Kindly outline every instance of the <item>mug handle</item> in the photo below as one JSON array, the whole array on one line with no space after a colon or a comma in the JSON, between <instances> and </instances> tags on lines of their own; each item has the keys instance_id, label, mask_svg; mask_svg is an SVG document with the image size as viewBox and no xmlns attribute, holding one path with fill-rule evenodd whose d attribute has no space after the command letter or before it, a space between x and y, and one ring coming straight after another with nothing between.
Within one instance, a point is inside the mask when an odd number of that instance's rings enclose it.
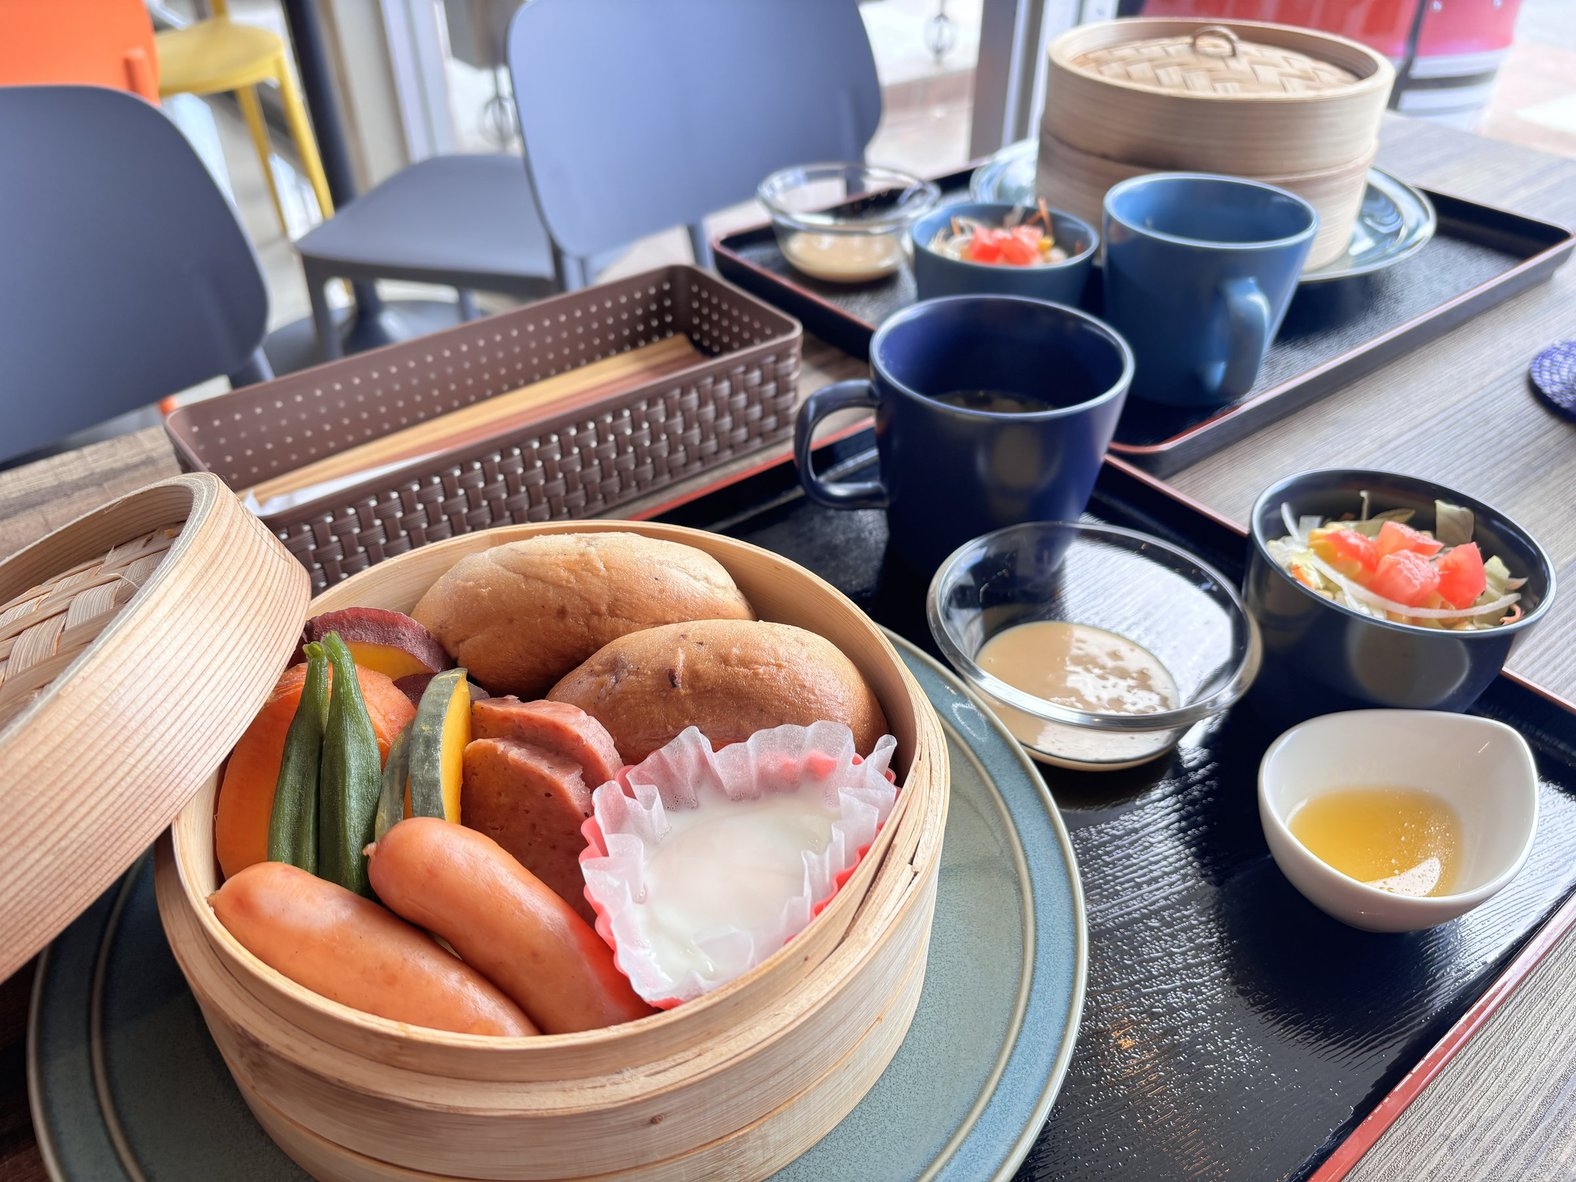
<instances>
[{"instance_id":1,"label":"mug handle","mask_svg":"<svg viewBox=\"0 0 1576 1182\"><path fill-rule=\"evenodd\" d=\"M1256 378L1269 343L1271 312L1269 301L1255 280L1250 277L1227 279L1220 286L1226 320L1228 351L1220 386L1221 393L1232 398L1241 398L1249 392Z\"/></svg>"},{"instance_id":2,"label":"mug handle","mask_svg":"<svg viewBox=\"0 0 1576 1182\"><path fill-rule=\"evenodd\" d=\"M802 485L809 499L825 506L836 508L884 508L888 502L886 490L878 480L858 482L825 482L814 472L811 453L814 428L818 422L835 411L848 408L875 408L878 404L878 396L869 380L857 379L834 383L810 395L800 409L795 423L794 457Z\"/></svg>"}]
</instances>

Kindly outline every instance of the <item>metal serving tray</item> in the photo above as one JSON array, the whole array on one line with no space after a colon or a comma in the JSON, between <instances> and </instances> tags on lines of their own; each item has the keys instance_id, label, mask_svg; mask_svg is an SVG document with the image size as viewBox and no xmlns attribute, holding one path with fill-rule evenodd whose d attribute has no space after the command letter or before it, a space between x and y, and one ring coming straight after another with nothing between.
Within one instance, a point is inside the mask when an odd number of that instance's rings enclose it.
<instances>
[{"instance_id":1,"label":"metal serving tray","mask_svg":"<svg viewBox=\"0 0 1576 1182\"><path fill-rule=\"evenodd\" d=\"M1576 236L1566 228L1436 192L1423 190L1436 209L1438 230L1424 248L1384 270L1301 286L1249 396L1223 409L1169 407L1130 399L1111 446L1112 452L1160 475L1169 474L1322 397L1552 275L1570 256ZM772 228L768 225L724 235L714 245L716 268L733 282L797 317L808 331L863 358L876 325L916 299L912 274L906 269L875 283L853 286L821 282L794 270L778 250ZM940 178L945 200L967 197L970 170ZM1084 295L1083 306L1097 315L1100 309L1098 270Z\"/></svg>"}]
</instances>

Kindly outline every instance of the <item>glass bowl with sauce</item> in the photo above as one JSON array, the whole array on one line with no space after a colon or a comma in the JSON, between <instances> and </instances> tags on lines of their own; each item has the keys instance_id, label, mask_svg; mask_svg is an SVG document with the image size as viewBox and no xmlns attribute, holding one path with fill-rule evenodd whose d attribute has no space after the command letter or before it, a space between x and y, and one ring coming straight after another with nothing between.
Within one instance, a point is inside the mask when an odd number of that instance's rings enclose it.
<instances>
[{"instance_id":1,"label":"glass bowl with sauce","mask_svg":"<svg viewBox=\"0 0 1576 1182\"><path fill-rule=\"evenodd\" d=\"M937 185L909 173L858 163L826 163L789 167L772 174L758 187L757 197L770 213L780 251L791 265L808 276L832 283L855 284L875 281L898 271L909 259L908 231L914 221L936 207L940 194Z\"/></svg>"},{"instance_id":2,"label":"glass bowl with sauce","mask_svg":"<svg viewBox=\"0 0 1576 1182\"><path fill-rule=\"evenodd\" d=\"M1272 856L1285 876L1310 902L1338 920L1363 930L1385 932L1419 930L1452 920L1484 902L1511 881L1528 857L1536 828L1538 783L1533 756L1523 737L1507 725L1484 718L1441 711L1370 709L1323 715L1290 728L1269 747L1259 767L1259 815Z\"/></svg>"},{"instance_id":3,"label":"glass bowl with sauce","mask_svg":"<svg viewBox=\"0 0 1576 1182\"><path fill-rule=\"evenodd\" d=\"M963 544L937 570L927 596L928 625L944 657L987 702L1033 758L1044 763L1083 770L1112 770L1139 765L1169 752L1190 727L1222 714L1242 696L1257 674L1261 651L1257 630L1231 583L1202 560L1167 542L1132 530L1098 524L1039 522L1007 527Z\"/></svg>"}]
</instances>

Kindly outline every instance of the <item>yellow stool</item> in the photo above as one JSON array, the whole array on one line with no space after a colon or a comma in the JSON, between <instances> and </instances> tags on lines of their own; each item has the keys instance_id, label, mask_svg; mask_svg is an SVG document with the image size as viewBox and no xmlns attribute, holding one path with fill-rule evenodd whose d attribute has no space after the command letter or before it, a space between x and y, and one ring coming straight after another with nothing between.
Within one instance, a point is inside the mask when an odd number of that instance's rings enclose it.
<instances>
[{"instance_id":1,"label":"yellow stool","mask_svg":"<svg viewBox=\"0 0 1576 1182\"><path fill-rule=\"evenodd\" d=\"M226 0L212 0L213 16L180 29L158 32L155 41L159 66L160 96L186 93L200 96L234 91L253 139L280 224L288 236L288 225L270 164L270 141L255 86L270 79L277 81L289 131L325 220L334 209L308 116L288 63L285 43L277 34L262 28L229 20Z\"/></svg>"}]
</instances>

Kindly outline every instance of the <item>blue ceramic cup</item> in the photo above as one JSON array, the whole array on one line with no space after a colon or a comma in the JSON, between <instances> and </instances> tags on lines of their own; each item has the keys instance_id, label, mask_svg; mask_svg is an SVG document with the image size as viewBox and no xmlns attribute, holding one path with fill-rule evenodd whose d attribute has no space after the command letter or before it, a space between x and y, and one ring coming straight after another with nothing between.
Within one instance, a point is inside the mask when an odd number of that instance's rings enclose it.
<instances>
[{"instance_id":1,"label":"blue ceramic cup","mask_svg":"<svg viewBox=\"0 0 1576 1182\"><path fill-rule=\"evenodd\" d=\"M1237 178L1191 173L1154 173L1132 178L1109 188L1104 200L1104 317L1128 339L1136 358L1133 396L1174 405L1219 406L1244 397L1253 385L1265 354L1287 311L1317 229L1317 213L1304 199L1274 186Z\"/></svg>"},{"instance_id":2,"label":"blue ceramic cup","mask_svg":"<svg viewBox=\"0 0 1576 1182\"><path fill-rule=\"evenodd\" d=\"M891 316L870 342L871 379L840 382L812 394L799 411L793 445L802 485L811 500L836 508L887 508L891 552L920 573L932 572L958 544L997 528L1031 520L1076 520L1086 505L1123 406L1133 371L1132 353L1118 334L1096 318L1063 305L1009 296L961 296L921 302ZM811 449L814 426L832 412L852 407L875 408L879 479L859 482L827 482L812 470Z\"/></svg>"},{"instance_id":3,"label":"blue ceramic cup","mask_svg":"<svg viewBox=\"0 0 1576 1182\"><path fill-rule=\"evenodd\" d=\"M1067 253L1063 261L1023 266L977 263L953 258L937 251L933 245L937 236L950 231L954 218L969 218L990 226L999 226L1016 210L1021 216L1023 208L1006 203L972 202L949 205L918 219L912 228L913 270L918 297L922 300L951 295L982 294L1016 295L1078 306L1090 273L1100 236L1083 220L1059 211L1049 211L1051 239Z\"/></svg>"}]
</instances>

